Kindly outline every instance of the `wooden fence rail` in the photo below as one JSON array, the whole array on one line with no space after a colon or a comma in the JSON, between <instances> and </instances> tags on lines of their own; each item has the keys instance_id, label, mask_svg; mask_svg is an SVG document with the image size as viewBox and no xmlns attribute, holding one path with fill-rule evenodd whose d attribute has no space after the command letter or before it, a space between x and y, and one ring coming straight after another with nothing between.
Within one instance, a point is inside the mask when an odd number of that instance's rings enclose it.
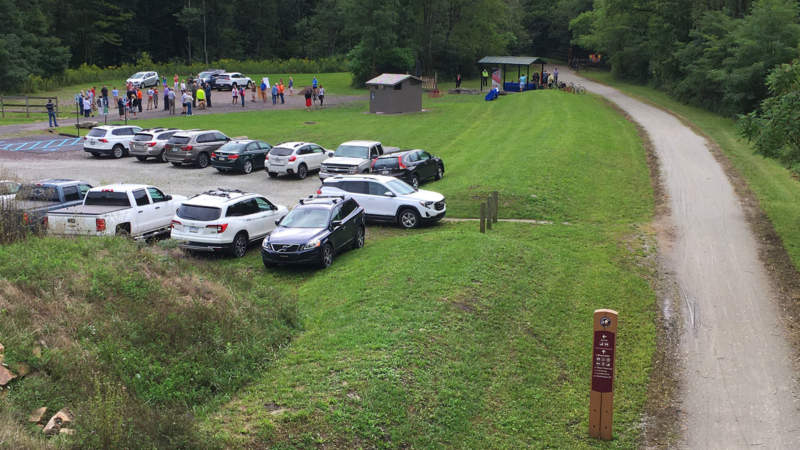
<instances>
[{"instance_id":1,"label":"wooden fence rail","mask_svg":"<svg viewBox=\"0 0 800 450\"><path fill-rule=\"evenodd\" d=\"M30 113L47 113L46 107L47 100L53 99L56 113L58 114L59 110L58 97L22 96L0 96L0 118L5 118L5 113L25 113L26 117L30 117Z\"/></svg>"}]
</instances>

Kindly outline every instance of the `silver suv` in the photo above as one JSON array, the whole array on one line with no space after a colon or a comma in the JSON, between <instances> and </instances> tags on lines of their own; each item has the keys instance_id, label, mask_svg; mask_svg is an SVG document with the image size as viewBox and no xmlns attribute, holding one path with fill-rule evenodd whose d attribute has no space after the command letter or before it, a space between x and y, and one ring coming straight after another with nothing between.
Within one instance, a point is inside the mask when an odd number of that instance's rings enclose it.
<instances>
[{"instance_id":1,"label":"silver suv","mask_svg":"<svg viewBox=\"0 0 800 450\"><path fill-rule=\"evenodd\" d=\"M140 161L144 161L149 157L153 157L160 162L167 162L165 155L165 145L173 135L181 131L178 129L154 128L140 131L135 134L130 144L130 154L135 157Z\"/></svg>"},{"instance_id":2,"label":"silver suv","mask_svg":"<svg viewBox=\"0 0 800 450\"><path fill-rule=\"evenodd\" d=\"M175 166L179 166L183 164L191 164L203 169L208 166L210 161L210 154L231 139L221 132L217 130L189 130L174 134L167 142L165 146L165 159Z\"/></svg>"}]
</instances>

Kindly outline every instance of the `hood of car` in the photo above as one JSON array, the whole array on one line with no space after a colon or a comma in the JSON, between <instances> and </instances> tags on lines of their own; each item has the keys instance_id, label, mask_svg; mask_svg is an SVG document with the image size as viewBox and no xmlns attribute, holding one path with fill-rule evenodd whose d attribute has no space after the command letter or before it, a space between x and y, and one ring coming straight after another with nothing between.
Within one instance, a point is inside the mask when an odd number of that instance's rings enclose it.
<instances>
[{"instance_id":1,"label":"hood of car","mask_svg":"<svg viewBox=\"0 0 800 450\"><path fill-rule=\"evenodd\" d=\"M333 157L324 161L323 164L336 164L357 166L364 162L364 159L359 158L345 157Z\"/></svg>"},{"instance_id":2,"label":"hood of car","mask_svg":"<svg viewBox=\"0 0 800 450\"><path fill-rule=\"evenodd\" d=\"M444 200L445 197L441 194L436 192L424 190L421 189L413 193L402 196L408 198L409 198L421 201L429 201L438 202Z\"/></svg>"},{"instance_id":3,"label":"hood of car","mask_svg":"<svg viewBox=\"0 0 800 450\"><path fill-rule=\"evenodd\" d=\"M315 238L320 237L327 231L325 228L290 228L279 226L271 232L267 239L269 243L292 244L304 244Z\"/></svg>"}]
</instances>

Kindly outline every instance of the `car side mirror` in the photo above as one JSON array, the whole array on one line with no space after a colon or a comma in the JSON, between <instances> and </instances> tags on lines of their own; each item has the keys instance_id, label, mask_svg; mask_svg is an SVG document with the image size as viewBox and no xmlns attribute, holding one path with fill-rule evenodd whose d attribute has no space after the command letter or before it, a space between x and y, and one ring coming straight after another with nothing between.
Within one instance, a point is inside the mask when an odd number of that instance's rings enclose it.
<instances>
[{"instance_id":1,"label":"car side mirror","mask_svg":"<svg viewBox=\"0 0 800 450\"><path fill-rule=\"evenodd\" d=\"M334 156L334 152L327 152L327 156L329 157L333 157Z\"/></svg>"},{"instance_id":2,"label":"car side mirror","mask_svg":"<svg viewBox=\"0 0 800 450\"><path fill-rule=\"evenodd\" d=\"M395 197L395 195L394 193L390 191L386 191L384 194L384 196L391 197Z\"/></svg>"},{"instance_id":3,"label":"car side mirror","mask_svg":"<svg viewBox=\"0 0 800 450\"><path fill-rule=\"evenodd\" d=\"M280 224L282 220L282 218L280 219L275 220L275 224L277 225L281 225Z\"/></svg>"},{"instance_id":4,"label":"car side mirror","mask_svg":"<svg viewBox=\"0 0 800 450\"><path fill-rule=\"evenodd\" d=\"M336 228L341 226L342 225L342 221L340 220L335 220L331 222L331 227L335 229Z\"/></svg>"},{"instance_id":5,"label":"car side mirror","mask_svg":"<svg viewBox=\"0 0 800 450\"><path fill-rule=\"evenodd\" d=\"M165 198L166 201L171 201L173 199L172 195L166 195Z\"/></svg>"}]
</instances>

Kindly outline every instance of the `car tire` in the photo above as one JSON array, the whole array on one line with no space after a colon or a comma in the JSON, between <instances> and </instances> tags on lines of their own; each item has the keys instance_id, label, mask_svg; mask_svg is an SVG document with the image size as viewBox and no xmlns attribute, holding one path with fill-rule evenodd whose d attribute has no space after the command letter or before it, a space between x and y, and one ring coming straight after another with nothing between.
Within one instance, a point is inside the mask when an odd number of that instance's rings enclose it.
<instances>
[{"instance_id":1,"label":"car tire","mask_svg":"<svg viewBox=\"0 0 800 450\"><path fill-rule=\"evenodd\" d=\"M216 170L218 170L218 172L223 173L227 173L228 171L229 170L225 169L217 167Z\"/></svg>"},{"instance_id":2,"label":"car tire","mask_svg":"<svg viewBox=\"0 0 800 450\"><path fill-rule=\"evenodd\" d=\"M357 229L353 244L353 249L358 249L363 247L365 243L365 230L364 226L359 226Z\"/></svg>"},{"instance_id":3,"label":"car tire","mask_svg":"<svg viewBox=\"0 0 800 450\"><path fill-rule=\"evenodd\" d=\"M320 253L320 265L322 269L328 268L332 264L334 256L334 252L333 247L330 243L325 243L322 247Z\"/></svg>"},{"instance_id":4,"label":"car tire","mask_svg":"<svg viewBox=\"0 0 800 450\"><path fill-rule=\"evenodd\" d=\"M399 211L398 216L398 224L402 227L408 229L417 228L420 224L421 219L418 212L412 208L404 208Z\"/></svg>"},{"instance_id":5,"label":"car tire","mask_svg":"<svg viewBox=\"0 0 800 450\"><path fill-rule=\"evenodd\" d=\"M158 158L159 161L163 163L167 163L168 161L166 155L166 150L162 150L162 151L159 157Z\"/></svg>"},{"instance_id":6,"label":"car tire","mask_svg":"<svg viewBox=\"0 0 800 450\"><path fill-rule=\"evenodd\" d=\"M442 165L440 163L438 166L437 164L437 169L435 177L436 180L441 180L443 177L444 170Z\"/></svg>"},{"instance_id":7,"label":"car tire","mask_svg":"<svg viewBox=\"0 0 800 450\"><path fill-rule=\"evenodd\" d=\"M245 256L247 252L248 242L248 238L246 232L240 232L236 234L232 243L231 250L232 255L237 258L240 258Z\"/></svg>"},{"instance_id":8,"label":"car tire","mask_svg":"<svg viewBox=\"0 0 800 450\"><path fill-rule=\"evenodd\" d=\"M251 160L248 160L243 163L242 173L243 172L244 174L248 174L252 173L253 168L253 164Z\"/></svg>"},{"instance_id":9,"label":"car tire","mask_svg":"<svg viewBox=\"0 0 800 450\"><path fill-rule=\"evenodd\" d=\"M115 235L118 236L127 238L130 237L130 230L129 225L118 225L115 230Z\"/></svg>"},{"instance_id":10,"label":"car tire","mask_svg":"<svg viewBox=\"0 0 800 450\"><path fill-rule=\"evenodd\" d=\"M270 178L274 178L278 177L278 173L276 172L268 172L268 174Z\"/></svg>"},{"instance_id":11,"label":"car tire","mask_svg":"<svg viewBox=\"0 0 800 450\"><path fill-rule=\"evenodd\" d=\"M145 156L136 156L136 159L141 162L143 162L147 160L147 157Z\"/></svg>"},{"instance_id":12,"label":"car tire","mask_svg":"<svg viewBox=\"0 0 800 450\"><path fill-rule=\"evenodd\" d=\"M171 162L172 165L176 167L179 167L183 164L179 162Z\"/></svg>"},{"instance_id":13,"label":"car tire","mask_svg":"<svg viewBox=\"0 0 800 450\"><path fill-rule=\"evenodd\" d=\"M419 176L415 174L411 177L409 185L410 184L415 190L418 190L420 181L419 180Z\"/></svg>"},{"instance_id":14,"label":"car tire","mask_svg":"<svg viewBox=\"0 0 800 450\"><path fill-rule=\"evenodd\" d=\"M307 166L304 164L300 164L297 170L297 174L296 174L298 179L305 179L307 175L308 171Z\"/></svg>"},{"instance_id":15,"label":"car tire","mask_svg":"<svg viewBox=\"0 0 800 450\"><path fill-rule=\"evenodd\" d=\"M200 168L204 168L208 167L209 163L209 158L208 154L203 152L199 154L196 160L196 166Z\"/></svg>"},{"instance_id":16,"label":"car tire","mask_svg":"<svg viewBox=\"0 0 800 450\"><path fill-rule=\"evenodd\" d=\"M115 159L119 159L123 157L125 154L125 150L123 146L118 144L112 148L112 155Z\"/></svg>"}]
</instances>

